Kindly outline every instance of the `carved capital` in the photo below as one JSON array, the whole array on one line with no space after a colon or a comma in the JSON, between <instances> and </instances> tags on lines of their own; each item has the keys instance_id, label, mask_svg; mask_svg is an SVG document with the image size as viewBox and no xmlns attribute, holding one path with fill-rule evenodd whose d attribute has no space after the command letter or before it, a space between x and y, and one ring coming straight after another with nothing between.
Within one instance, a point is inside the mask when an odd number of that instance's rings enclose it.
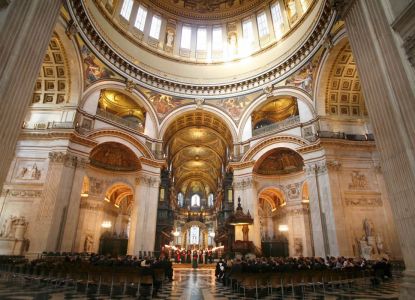
<instances>
[{"instance_id":1,"label":"carved capital","mask_svg":"<svg viewBox=\"0 0 415 300\"><path fill-rule=\"evenodd\" d=\"M51 163L63 164L68 167L76 167L77 163L77 157L71 154L62 152L50 152L49 155L49 159Z\"/></svg>"},{"instance_id":2,"label":"carved capital","mask_svg":"<svg viewBox=\"0 0 415 300\"><path fill-rule=\"evenodd\" d=\"M149 187L155 187L155 188L159 187L160 183L160 178L158 177L147 175L142 175L140 176L135 178L135 184L138 185L145 185Z\"/></svg>"},{"instance_id":3,"label":"carved capital","mask_svg":"<svg viewBox=\"0 0 415 300\"><path fill-rule=\"evenodd\" d=\"M255 182L256 181L252 178L254 177L247 177L236 180L233 182L233 186L237 189L244 189L251 188L254 186Z\"/></svg>"},{"instance_id":4,"label":"carved capital","mask_svg":"<svg viewBox=\"0 0 415 300\"><path fill-rule=\"evenodd\" d=\"M351 8L354 4L357 1L355 0L331 0L331 4L332 6L341 17L342 18L344 19L347 15Z\"/></svg>"},{"instance_id":5,"label":"carved capital","mask_svg":"<svg viewBox=\"0 0 415 300\"><path fill-rule=\"evenodd\" d=\"M336 160L331 160L333 161L327 161L327 163L326 164L328 169L331 170L335 171L339 171L341 167L341 163L340 162Z\"/></svg>"},{"instance_id":6,"label":"carved capital","mask_svg":"<svg viewBox=\"0 0 415 300\"><path fill-rule=\"evenodd\" d=\"M307 176L312 176L318 174L322 174L327 173L327 166L326 161L316 161L318 162L314 162L305 164L304 169L305 172Z\"/></svg>"}]
</instances>

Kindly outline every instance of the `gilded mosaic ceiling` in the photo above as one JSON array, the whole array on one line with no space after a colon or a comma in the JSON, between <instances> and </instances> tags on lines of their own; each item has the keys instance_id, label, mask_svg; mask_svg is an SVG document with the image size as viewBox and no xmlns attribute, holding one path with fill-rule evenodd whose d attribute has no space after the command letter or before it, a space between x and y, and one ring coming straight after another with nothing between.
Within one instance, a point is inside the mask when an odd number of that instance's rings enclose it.
<instances>
[{"instance_id":1,"label":"gilded mosaic ceiling","mask_svg":"<svg viewBox=\"0 0 415 300\"><path fill-rule=\"evenodd\" d=\"M228 150L232 144L232 137L226 125L210 113L203 111L196 111L184 115L176 119L169 127L164 136L164 140L168 155L172 165L172 170L176 191L181 191L186 195L197 190L202 189L204 197L211 192L215 192L219 183L217 178L221 178L221 173L226 162Z\"/></svg>"}]
</instances>

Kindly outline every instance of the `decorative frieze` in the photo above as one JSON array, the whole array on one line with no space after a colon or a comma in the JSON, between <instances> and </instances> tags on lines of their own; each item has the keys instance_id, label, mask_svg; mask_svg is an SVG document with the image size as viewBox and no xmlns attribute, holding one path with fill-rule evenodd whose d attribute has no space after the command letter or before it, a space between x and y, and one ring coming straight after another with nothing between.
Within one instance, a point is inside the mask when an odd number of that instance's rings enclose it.
<instances>
[{"instance_id":1,"label":"decorative frieze","mask_svg":"<svg viewBox=\"0 0 415 300\"><path fill-rule=\"evenodd\" d=\"M376 192L354 192L348 191L350 192L345 192L344 197L344 202L346 206L353 207L379 207L383 206L383 203L382 198L380 193Z\"/></svg>"},{"instance_id":2,"label":"decorative frieze","mask_svg":"<svg viewBox=\"0 0 415 300\"><path fill-rule=\"evenodd\" d=\"M284 207L283 209L279 209L274 212L273 215L274 216L278 217L293 216L297 216L308 215L310 212L309 206L308 205L304 205L301 207Z\"/></svg>"},{"instance_id":3,"label":"decorative frieze","mask_svg":"<svg viewBox=\"0 0 415 300\"><path fill-rule=\"evenodd\" d=\"M2 195L7 196L9 195L10 196L18 198L38 198L42 196L42 191L40 190L3 190L2 193Z\"/></svg>"},{"instance_id":4,"label":"decorative frieze","mask_svg":"<svg viewBox=\"0 0 415 300\"><path fill-rule=\"evenodd\" d=\"M77 163L77 157L71 154L62 152L50 152L49 155L49 159L51 163L61 163L68 167L76 167Z\"/></svg>"}]
</instances>

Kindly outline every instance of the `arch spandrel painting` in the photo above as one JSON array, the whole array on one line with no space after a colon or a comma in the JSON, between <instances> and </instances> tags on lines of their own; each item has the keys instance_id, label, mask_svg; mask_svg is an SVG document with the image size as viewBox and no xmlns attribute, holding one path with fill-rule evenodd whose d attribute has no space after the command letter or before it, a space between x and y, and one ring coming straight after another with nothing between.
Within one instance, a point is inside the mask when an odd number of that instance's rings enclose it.
<instances>
[{"instance_id":1,"label":"arch spandrel painting","mask_svg":"<svg viewBox=\"0 0 415 300\"><path fill-rule=\"evenodd\" d=\"M303 160L301 156L297 153L289 149L284 148L272 150L268 153L263 156L266 157L259 161L259 163L255 169L256 173L263 175L274 175L285 174L293 172L301 171L303 168Z\"/></svg>"},{"instance_id":2,"label":"arch spandrel painting","mask_svg":"<svg viewBox=\"0 0 415 300\"><path fill-rule=\"evenodd\" d=\"M99 145L91 151L90 160L92 165L109 170L118 171L135 171L140 169L140 165L135 154L127 147L121 144L112 142L108 142Z\"/></svg>"}]
</instances>

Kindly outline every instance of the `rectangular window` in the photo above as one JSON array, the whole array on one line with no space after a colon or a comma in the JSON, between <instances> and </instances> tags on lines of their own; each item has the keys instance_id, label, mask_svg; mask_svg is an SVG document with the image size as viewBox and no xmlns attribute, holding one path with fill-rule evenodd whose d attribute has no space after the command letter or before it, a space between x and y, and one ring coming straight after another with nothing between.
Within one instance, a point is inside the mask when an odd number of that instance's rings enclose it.
<instances>
[{"instance_id":1,"label":"rectangular window","mask_svg":"<svg viewBox=\"0 0 415 300\"><path fill-rule=\"evenodd\" d=\"M191 43L191 27L187 26L183 26L182 29L181 44L181 48L186 49L190 49Z\"/></svg>"},{"instance_id":2,"label":"rectangular window","mask_svg":"<svg viewBox=\"0 0 415 300\"><path fill-rule=\"evenodd\" d=\"M248 44L253 42L254 40L253 25L251 20L246 20L248 21L244 21L242 25L243 25L243 36L245 40Z\"/></svg>"},{"instance_id":3,"label":"rectangular window","mask_svg":"<svg viewBox=\"0 0 415 300\"><path fill-rule=\"evenodd\" d=\"M281 9L279 2L277 2L271 6L271 11L272 17L275 33L277 37L281 36L283 29L283 17Z\"/></svg>"},{"instance_id":4,"label":"rectangular window","mask_svg":"<svg viewBox=\"0 0 415 300\"><path fill-rule=\"evenodd\" d=\"M206 50L207 46L207 29L205 28L198 28L197 33L197 50L203 51Z\"/></svg>"},{"instance_id":5,"label":"rectangular window","mask_svg":"<svg viewBox=\"0 0 415 300\"><path fill-rule=\"evenodd\" d=\"M126 19L127 20L129 20L131 13L133 5L133 0L124 0L120 13L120 15Z\"/></svg>"},{"instance_id":6,"label":"rectangular window","mask_svg":"<svg viewBox=\"0 0 415 300\"><path fill-rule=\"evenodd\" d=\"M141 5L140 5L138 9L137 17L136 18L135 24L134 26L141 31L144 31L145 22L146 22L147 13L147 9Z\"/></svg>"},{"instance_id":7,"label":"rectangular window","mask_svg":"<svg viewBox=\"0 0 415 300\"><path fill-rule=\"evenodd\" d=\"M215 51L219 51L223 50L223 44L222 46L223 41L222 34L222 28L218 27L212 29L212 50Z\"/></svg>"},{"instance_id":8,"label":"rectangular window","mask_svg":"<svg viewBox=\"0 0 415 300\"><path fill-rule=\"evenodd\" d=\"M267 36L269 33L268 25L267 20L266 14L263 12L257 16L258 30L260 38L261 37Z\"/></svg>"},{"instance_id":9,"label":"rectangular window","mask_svg":"<svg viewBox=\"0 0 415 300\"><path fill-rule=\"evenodd\" d=\"M154 38L155 39L159 39L161 24L161 18L158 16L154 15L152 18L152 20L150 30L150 34L149 32L150 37Z\"/></svg>"}]
</instances>

